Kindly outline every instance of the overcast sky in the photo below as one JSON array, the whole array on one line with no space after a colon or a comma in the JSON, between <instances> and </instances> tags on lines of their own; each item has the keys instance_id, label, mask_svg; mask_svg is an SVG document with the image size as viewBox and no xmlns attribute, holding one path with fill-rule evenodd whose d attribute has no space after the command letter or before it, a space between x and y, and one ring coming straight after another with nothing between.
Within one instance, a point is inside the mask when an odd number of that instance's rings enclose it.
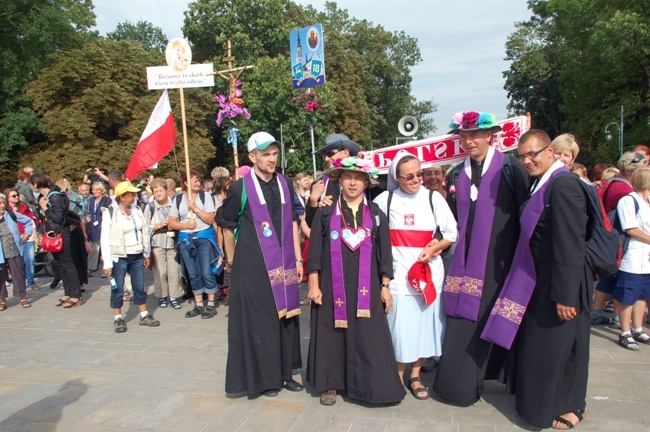
<instances>
[{"instance_id":1,"label":"overcast sky","mask_svg":"<svg viewBox=\"0 0 650 432\"><path fill-rule=\"evenodd\" d=\"M439 135L447 132L447 123L456 111L472 110L493 112L501 121L507 114L507 100L502 73L509 65L504 61L506 37L513 32L515 22L527 20L530 16L525 0L496 0L480 2L476 0L436 1L429 0L393 1L361 0L338 0L338 8L347 9L351 16L378 24L391 31L404 31L409 35L418 39L423 61L412 69L412 94L419 100L434 99L439 108L433 116ZM145 20L162 28L169 39L182 36L183 12L188 8L185 0L94 0L97 28L101 35L114 30L119 22ZM315 1L297 0L302 4L313 4L316 9L323 10L324 0ZM325 61L327 65L327 49L325 45Z\"/></svg>"}]
</instances>

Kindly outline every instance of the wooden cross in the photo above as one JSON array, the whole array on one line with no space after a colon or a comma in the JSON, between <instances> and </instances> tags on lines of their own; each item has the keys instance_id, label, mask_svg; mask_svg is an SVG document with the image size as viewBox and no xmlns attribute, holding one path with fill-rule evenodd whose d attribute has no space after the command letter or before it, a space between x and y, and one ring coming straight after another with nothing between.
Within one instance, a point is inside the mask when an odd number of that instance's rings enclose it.
<instances>
[{"instance_id":1,"label":"wooden cross","mask_svg":"<svg viewBox=\"0 0 650 432\"><path fill-rule=\"evenodd\" d=\"M236 57L232 55L231 48L231 40L228 40L228 55L222 59L222 63L227 63L228 69L221 71L217 71L217 74L229 82L229 94L231 102L235 96L236 88L236 84L242 74L244 70L253 68L253 65L244 66L240 67L233 67L233 62ZM237 75L233 75L234 72Z\"/></svg>"},{"instance_id":2,"label":"wooden cross","mask_svg":"<svg viewBox=\"0 0 650 432\"><path fill-rule=\"evenodd\" d=\"M366 296L368 292L367 288L365 286L360 290L363 296Z\"/></svg>"},{"instance_id":3,"label":"wooden cross","mask_svg":"<svg viewBox=\"0 0 650 432\"><path fill-rule=\"evenodd\" d=\"M339 297L336 302L334 303L336 303L338 307L342 307L342 306L344 303Z\"/></svg>"}]
</instances>

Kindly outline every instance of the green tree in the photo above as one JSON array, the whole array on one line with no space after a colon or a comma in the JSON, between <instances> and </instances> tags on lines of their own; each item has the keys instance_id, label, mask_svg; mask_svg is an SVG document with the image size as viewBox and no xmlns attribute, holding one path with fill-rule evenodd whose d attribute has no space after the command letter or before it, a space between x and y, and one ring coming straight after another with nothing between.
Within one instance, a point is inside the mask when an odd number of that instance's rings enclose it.
<instances>
[{"instance_id":1,"label":"green tree","mask_svg":"<svg viewBox=\"0 0 650 432\"><path fill-rule=\"evenodd\" d=\"M125 40L132 40L140 44L146 51L153 51L164 54L168 42L167 38L161 28L154 25L148 21L140 20L135 24L128 21L118 24L115 31L107 33L108 38L116 41Z\"/></svg>"},{"instance_id":2,"label":"green tree","mask_svg":"<svg viewBox=\"0 0 650 432\"><path fill-rule=\"evenodd\" d=\"M96 23L91 0L4 0L0 9L0 75L2 79L0 83L0 162L5 163L4 167L13 167L12 162L7 163L15 151L41 139L41 125L36 114L29 105L29 99L23 90L24 86L35 77L48 60L48 54L80 46L87 39L93 35L88 30Z\"/></svg>"},{"instance_id":3,"label":"green tree","mask_svg":"<svg viewBox=\"0 0 650 432\"><path fill-rule=\"evenodd\" d=\"M30 148L22 154L23 161L30 162L35 169L43 171L52 178L65 177L73 181L81 180L84 170L90 166L104 165L110 169L125 170L161 92L147 90L145 67L165 62L161 55L146 51L134 41L99 40L87 43L80 48L57 54L49 67L43 70L26 88L34 107L41 117L46 140ZM212 105L210 93L203 89L186 89L185 101L190 159L194 168L203 171L214 150L207 135ZM170 90L170 100L176 123L178 141L176 147L181 171L184 166L182 143L179 91ZM174 156L168 156L161 161L155 175L177 177Z\"/></svg>"},{"instance_id":4,"label":"green tree","mask_svg":"<svg viewBox=\"0 0 650 432\"><path fill-rule=\"evenodd\" d=\"M593 156L606 157L615 144L605 142L604 129L609 122L618 121L621 104L625 106L625 149L646 141L650 128L650 5L647 1L633 2L621 0L529 0L529 6L533 14L528 22L519 24L518 29L509 40L513 49L512 65L506 73L507 81L506 87L511 95L511 107L533 107L533 122L544 113L559 113L556 117L561 126L561 132L567 131L575 134L583 149L579 156L579 161L588 163L613 162L609 160L597 160ZM525 42L526 32L531 36Z\"/></svg>"}]
</instances>

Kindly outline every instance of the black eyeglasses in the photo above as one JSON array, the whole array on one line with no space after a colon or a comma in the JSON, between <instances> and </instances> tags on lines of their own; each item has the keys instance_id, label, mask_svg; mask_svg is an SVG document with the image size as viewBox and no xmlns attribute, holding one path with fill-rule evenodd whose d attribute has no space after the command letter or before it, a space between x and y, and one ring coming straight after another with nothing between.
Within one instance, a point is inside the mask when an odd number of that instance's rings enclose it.
<instances>
[{"instance_id":1,"label":"black eyeglasses","mask_svg":"<svg viewBox=\"0 0 650 432\"><path fill-rule=\"evenodd\" d=\"M551 145L550 144L546 146L539 150L534 152L530 152L526 154L518 154L517 157L522 163L525 159L529 159L532 160L535 158L547 148Z\"/></svg>"},{"instance_id":2,"label":"black eyeglasses","mask_svg":"<svg viewBox=\"0 0 650 432\"><path fill-rule=\"evenodd\" d=\"M323 158L327 158L326 157L330 158L332 157L341 151L341 149L332 149L323 153Z\"/></svg>"},{"instance_id":3,"label":"black eyeglasses","mask_svg":"<svg viewBox=\"0 0 650 432\"><path fill-rule=\"evenodd\" d=\"M639 153L635 153L635 156L633 160L632 159L632 163L636 163L635 164L640 162L646 160L646 156L643 154Z\"/></svg>"},{"instance_id":4,"label":"black eyeglasses","mask_svg":"<svg viewBox=\"0 0 650 432\"><path fill-rule=\"evenodd\" d=\"M423 176L423 172L422 170L418 171L419 172L409 174L406 176L399 176L397 177L402 178L406 180L406 181L410 181L414 179L417 175L418 178L420 178Z\"/></svg>"}]
</instances>

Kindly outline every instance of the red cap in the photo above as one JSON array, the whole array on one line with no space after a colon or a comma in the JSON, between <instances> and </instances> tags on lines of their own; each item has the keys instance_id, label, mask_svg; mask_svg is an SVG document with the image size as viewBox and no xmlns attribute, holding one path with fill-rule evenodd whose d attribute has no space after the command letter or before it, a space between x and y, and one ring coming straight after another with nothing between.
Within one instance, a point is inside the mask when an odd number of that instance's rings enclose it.
<instances>
[{"instance_id":1,"label":"red cap","mask_svg":"<svg viewBox=\"0 0 650 432\"><path fill-rule=\"evenodd\" d=\"M428 306L434 302L437 296L436 290L432 280L431 270L428 264L429 263L417 262L409 269L407 276L409 284L415 289L419 291L422 295L426 305Z\"/></svg>"}]
</instances>

